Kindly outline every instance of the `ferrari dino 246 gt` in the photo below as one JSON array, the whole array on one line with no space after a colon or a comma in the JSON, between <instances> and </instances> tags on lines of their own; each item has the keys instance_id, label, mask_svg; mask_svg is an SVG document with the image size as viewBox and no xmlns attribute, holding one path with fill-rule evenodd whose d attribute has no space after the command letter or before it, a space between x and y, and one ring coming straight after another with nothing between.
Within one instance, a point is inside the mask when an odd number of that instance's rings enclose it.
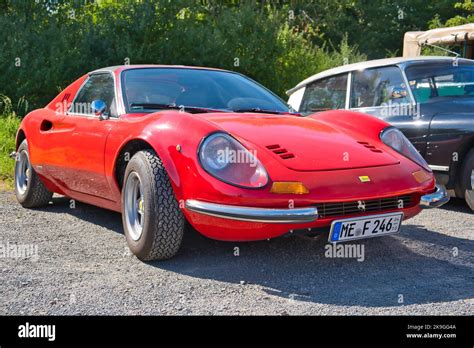
<instances>
[{"instance_id":1,"label":"ferrari dino 246 gt","mask_svg":"<svg viewBox=\"0 0 474 348\"><path fill-rule=\"evenodd\" d=\"M254 81L238 73L206 68L146 65L142 66L120 66L96 70L75 81L44 108L29 113L22 122L16 140L15 190L17 198L24 207L30 208L48 204L55 193L121 213L127 243L134 254L142 260L165 259L174 256L180 247L185 227L190 225L205 236L219 240L242 241L268 239L298 230L310 230L330 226L329 241L333 243L399 232L402 220L415 216L423 208L440 206L449 199L443 189L437 186L429 166L400 131L375 117L348 111L333 111L305 117L292 113L281 99Z\"/></svg>"}]
</instances>

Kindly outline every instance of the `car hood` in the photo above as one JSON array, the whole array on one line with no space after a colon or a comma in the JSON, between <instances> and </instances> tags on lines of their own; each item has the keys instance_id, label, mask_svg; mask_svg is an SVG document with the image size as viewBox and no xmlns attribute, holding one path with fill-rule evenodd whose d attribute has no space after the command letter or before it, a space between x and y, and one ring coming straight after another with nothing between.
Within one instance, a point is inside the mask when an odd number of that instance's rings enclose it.
<instances>
[{"instance_id":1,"label":"car hood","mask_svg":"<svg viewBox=\"0 0 474 348\"><path fill-rule=\"evenodd\" d=\"M346 133L342 130L314 119L294 116L241 113L237 114L202 114L199 115L235 137L253 145L259 157L258 151L265 151L277 161L290 169L298 171L322 171L392 165L399 163L399 159L377 147L364 137Z\"/></svg>"}]
</instances>

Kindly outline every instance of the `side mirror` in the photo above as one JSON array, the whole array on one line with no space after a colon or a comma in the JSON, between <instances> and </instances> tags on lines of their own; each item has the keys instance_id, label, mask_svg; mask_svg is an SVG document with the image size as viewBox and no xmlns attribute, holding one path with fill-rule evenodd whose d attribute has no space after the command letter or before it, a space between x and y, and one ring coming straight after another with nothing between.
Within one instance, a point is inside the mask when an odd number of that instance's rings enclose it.
<instances>
[{"instance_id":1,"label":"side mirror","mask_svg":"<svg viewBox=\"0 0 474 348\"><path fill-rule=\"evenodd\" d=\"M404 98L407 96L407 92L406 89L398 87L394 87L392 90L390 99L399 99Z\"/></svg>"},{"instance_id":2,"label":"side mirror","mask_svg":"<svg viewBox=\"0 0 474 348\"><path fill-rule=\"evenodd\" d=\"M100 120L104 120L108 119L108 115L105 112L107 108L107 107L106 103L102 100L94 100L91 104L91 112L98 116Z\"/></svg>"}]
</instances>

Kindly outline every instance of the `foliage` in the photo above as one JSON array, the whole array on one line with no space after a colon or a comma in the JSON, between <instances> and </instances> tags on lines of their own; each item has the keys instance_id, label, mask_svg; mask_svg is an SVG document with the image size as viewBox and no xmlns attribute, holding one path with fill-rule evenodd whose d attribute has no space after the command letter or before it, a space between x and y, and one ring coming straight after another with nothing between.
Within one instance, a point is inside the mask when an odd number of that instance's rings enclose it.
<instances>
[{"instance_id":1,"label":"foliage","mask_svg":"<svg viewBox=\"0 0 474 348\"><path fill-rule=\"evenodd\" d=\"M382 0L377 2L358 0L310 1L262 1L158 0L97 1L73 0L0 0L0 25L3 29L0 35L0 92L17 101L22 97L27 98L30 108L41 107L53 98L59 91L84 73L100 67L128 63L148 63L202 65L235 70L250 76L285 98L284 92L303 79L326 68L346 62L392 55L401 47L403 31L424 28L428 19L439 13L449 15L454 12L452 0L440 0L432 5L420 0ZM403 20L398 19L398 7L407 13Z\"/></svg>"},{"instance_id":2,"label":"foliage","mask_svg":"<svg viewBox=\"0 0 474 348\"><path fill-rule=\"evenodd\" d=\"M401 55L402 50L404 33L408 31L427 30L428 21L437 15L442 20L446 20L456 13L454 6L456 0L439 0L435 1L417 0L379 0L375 1L361 0L334 0L330 1L291 1L291 5L286 8L295 14L295 23L315 45L321 45L328 42L336 44L342 41L343 37L347 33L349 42L358 44L361 52L367 55L370 59L383 58L387 56Z\"/></svg>"},{"instance_id":3,"label":"foliage","mask_svg":"<svg viewBox=\"0 0 474 348\"><path fill-rule=\"evenodd\" d=\"M9 157L9 154L15 150L15 135L20 123L20 118L13 113L9 113L7 114L0 114L0 183L5 180L7 181L11 181L14 165L14 160Z\"/></svg>"},{"instance_id":4,"label":"foliage","mask_svg":"<svg viewBox=\"0 0 474 348\"><path fill-rule=\"evenodd\" d=\"M462 2L456 2L453 6L454 13L452 17L447 19L444 21L439 15L435 15L428 23L430 29L455 26L467 24L474 22L474 5L471 0L465 0ZM437 48L423 48L423 54L440 55L449 55L447 52ZM443 48L461 54L463 49L461 45L450 45L446 46L443 46Z\"/></svg>"},{"instance_id":5,"label":"foliage","mask_svg":"<svg viewBox=\"0 0 474 348\"><path fill-rule=\"evenodd\" d=\"M429 22L429 28L432 29L443 27L449 27L467 24L474 22L474 5L471 0L464 0L464 2L457 2L453 5L453 9L455 9L455 15L443 22L439 15L435 15Z\"/></svg>"}]
</instances>

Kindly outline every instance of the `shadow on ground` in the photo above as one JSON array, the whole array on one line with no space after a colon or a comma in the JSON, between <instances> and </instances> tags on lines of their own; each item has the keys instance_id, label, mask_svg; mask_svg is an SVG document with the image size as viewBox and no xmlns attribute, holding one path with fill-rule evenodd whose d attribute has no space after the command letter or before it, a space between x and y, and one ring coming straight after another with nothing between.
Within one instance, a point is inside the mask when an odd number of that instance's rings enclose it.
<instances>
[{"instance_id":1,"label":"shadow on ground","mask_svg":"<svg viewBox=\"0 0 474 348\"><path fill-rule=\"evenodd\" d=\"M262 286L269 295L310 302L343 305L377 307L399 306L399 295L403 295L404 304L425 304L474 298L474 241L446 235L422 226L412 225L407 222L399 235L365 240L357 243L364 246L365 260L359 263L356 259L338 259L325 257L326 233L315 238L291 236L279 238L269 241L242 243L219 242L208 239L193 231L187 231L180 253L172 260L149 262L149 266L174 272L192 277L238 284L242 281ZM43 210L50 212L72 214L78 218L106 228L123 235L120 214L77 202L76 209L69 209L69 200L65 198L54 198L54 204ZM456 201L444 208L461 213L471 213L464 204ZM455 245L464 259L457 259L449 253ZM240 256L234 255L237 249Z\"/></svg>"}]
</instances>

